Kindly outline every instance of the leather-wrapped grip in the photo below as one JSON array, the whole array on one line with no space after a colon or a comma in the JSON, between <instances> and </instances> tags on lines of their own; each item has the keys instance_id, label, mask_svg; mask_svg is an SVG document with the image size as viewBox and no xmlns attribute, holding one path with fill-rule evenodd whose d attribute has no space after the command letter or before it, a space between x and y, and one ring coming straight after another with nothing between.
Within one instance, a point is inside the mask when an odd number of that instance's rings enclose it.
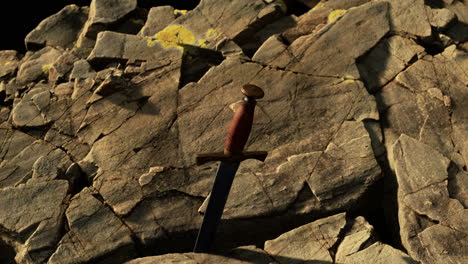
<instances>
[{"instance_id":1,"label":"leather-wrapped grip","mask_svg":"<svg viewBox=\"0 0 468 264\"><path fill-rule=\"evenodd\" d=\"M237 109L231 122L226 139L224 151L225 155L233 155L242 153L247 142L251 131L253 122L255 107L255 102L243 102Z\"/></svg>"}]
</instances>

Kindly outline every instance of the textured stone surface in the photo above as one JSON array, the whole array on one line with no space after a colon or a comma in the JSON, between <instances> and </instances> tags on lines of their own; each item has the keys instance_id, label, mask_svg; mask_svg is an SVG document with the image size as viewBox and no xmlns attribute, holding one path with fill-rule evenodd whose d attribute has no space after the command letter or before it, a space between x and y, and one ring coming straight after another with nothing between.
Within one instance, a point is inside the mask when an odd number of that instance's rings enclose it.
<instances>
[{"instance_id":1,"label":"textured stone surface","mask_svg":"<svg viewBox=\"0 0 468 264\"><path fill-rule=\"evenodd\" d=\"M42 21L37 27L26 36L25 40L26 48L29 50L33 50L41 48L45 46L59 46L65 48L72 48L75 44L79 34L88 16L89 9L86 7L81 8L75 5L68 5L58 12Z\"/></svg>"},{"instance_id":2,"label":"textured stone surface","mask_svg":"<svg viewBox=\"0 0 468 264\"><path fill-rule=\"evenodd\" d=\"M56 244L60 238L64 222L64 214L66 203L68 199L67 193L68 185L66 181L61 180L32 184L22 184L15 187L11 187L0 189L0 208L2 212L0 216L0 238L14 247L17 253L15 258L18 263L44 263L53 252Z\"/></svg>"},{"instance_id":3,"label":"textured stone surface","mask_svg":"<svg viewBox=\"0 0 468 264\"><path fill-rule=\"evenodd\" d=\"M29 57L19 66L18 73L16 78L17 82L22 83L26 83L38 80L40 77L44 78L48 76L48 71L51 67L54 62L60 57L61 53L60 51L54 48L50 47L46 47L34 53Z\"/></svg>"},{"instance_id":4,"label":"textured stone surface","mask_svg":"<svg viewBox=\"0 0 468 264\"><path fill-rule=\"evenodd\" d=\"M0 80L8 78L12 76L16 71L19 65L19 59L20 53L19 55L17 51L11 50L2 50L4 51L0 51Z\"/></svg>"},{"instance_id":5,"label":"textured stone surface","mask_svg":"<svg viewBox=\"0 0 468 264\"><path fill-rule=\"evenodd\" d=\"M149 10L148 16L145 24L140 31L138 35L145 36L152 36L165 28L169 24L176 19L175 13L175 9L171 6L160 6L158 7L154 7Z\"/></svg>"},{"instance_id":6,"label":"textured stone surface","mask_svg":"<svg viewBox=\"0 0 468 264\"><path fill-rule=\"evenodd\" d=\"M108 208L93 196L93 192L90 189L86 188L73 198L66 212L67 221L70 229L60 241L56 250L47 263L77 263L90 262L97 259L116 262L122 262L131 258L135 255L134 246L129 228Z\"/></svg>"},{"instance_id":7,"label":"textured stone surface","mask_svg":"<svg viewBox=\"0 0 468 264\"><path fill-rule=\"evenodd\" d=\"M369 263L382 264L386 263L405 264L414 264L419 263L411 258L403 252L402 252L387 245L378 242L361 251L349 256L344 259L342 263L356 264L361 263Z\"/></svg>"},{"instance_id":8,"label":"textured stone surface","mask_svg":"<svg viewBox=\"0 0 468 264\"><path fill-rule=\"evenodd\" d=\"M174 1L174 8L157 6L162 2L93 0L86 22L49 41L63 40L65 44L38 43L49 47L22 55L13 51L1 51L0 56L0 193L13 193L22 201L19 194L40 190L35 197L46 197L52 218L37 226L25 227L24 237L16 236L10 227L0 226L0 262L12 262L16 254L18 263L119 263L132 260L137 263L181 261L191 263L382 263L389 262L461 263L466 249L466 208L468 201L467 159L467 84L466 3L459 1L400 1L336 0L323 1L205 0L186 9L187 1ZM199 153L222 151L234 104L243 98L239 89L248 82L264 88L265 97L258 101L252 133L246 149L269 151L265 162L245 160L236 175L219 228L214 253L226 252L222 255L166 254L191 251L216 171L217 162L196 166L194 157ZM34 32L58 32L69 25L65 23L52 27L50 16ZM9 206L1 217L15 216L20 224L35 218L32 208L23 218ZM57 184L66 185L70 186L51 193ZM267 240L266 252L260 249Z\"/></svg>"},{"instance_id":9,"label":"textured stone surface","mask_svg":"<svg viewBox=\"0 0 468 264\"><path fill-rule=\"evenodd\" d=\"M329 251L337 241L339 237L340 231L344 228L346 223L345 214L339 214L334 216L319 220L310 224L298 228L282 235L274 240L268 241L265 244L265 251L272 255L277 255L297 259L297 262L286 262L289 263L298 263L310 261L329 263L333 263L333 259Z\"/></svg>"},{"instance_id":10,"label":"textured stone surface","mask_svg":"<svg viewBox=\"0 0 468 264\"><path fill-rule=\"evenodd\" d=\"M418 54L422 53L424 49L413 41L399 36L392 36L392 37L384 39L368 53L363 56L359 59L358 66L361 76L366 81L366 86L371 93L376 91L392 80L396 75L406 68L411 60L417 59Z\"/></svg>"},{"instance_id":11,"label":"textured stone surface","mask_svg":"<svg viewBox=\"0 0 468 264\"><path fill-rule=\"evenodd\" d=\"M465 231L468 226L468 212L458 200L451 198L447 189L449 160L431 147L403 134L399 138L394 145L391 158L396 174L399 186L398 193L400 232L403 244L412 257L424 263L442 263L447 262L464 263L464 253L468 247L466 240L467 235Z\"/></svg>"},{"instance_id":12,"label":"textured stone surface","mask_svg":"<svg viewBox=\"0 0 468 264\"><path fill-rule=\"evenodd\" d=\"M137 8L137 0L92 0L91 3L88 18L80 34L77 42L77 46L83 48L91 48L93 47L98 33L104 30L108 27L114 24L133 11Z\"/></svg>"},{"instance_id":13,"label":"textured stone surface","mask_svg":"<svg viewBox=\"0 0 468 264\"><path fill-rule=\"evenodd\" d=\"M405 1L391 0L389 1L390 5L390 18L392 22L391 26L393 31L407 33L422 37L429 37L431 34L431 26L428 18L423 0L411 0Z\"/></svg>"}]
</instances>

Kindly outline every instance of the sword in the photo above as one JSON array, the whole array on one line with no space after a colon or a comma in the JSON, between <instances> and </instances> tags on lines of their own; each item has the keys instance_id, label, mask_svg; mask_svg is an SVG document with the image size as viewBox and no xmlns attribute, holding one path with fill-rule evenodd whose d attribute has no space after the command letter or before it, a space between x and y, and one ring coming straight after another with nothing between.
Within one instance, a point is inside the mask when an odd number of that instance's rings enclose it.
<instances>
[{"instance_id":1,"label":"sword","mask_svg":"<svg viewBox=\"0 0 468 264\"><path fill-rule=\"evenodd\" d=\"M244 152L243 150L251 131L253 120L256 101L264 96L263 90L257 86L251 84L247 84L242 87L241 91L244 96L243 101L235 111L234 116L231 122L226 139L225 147L223 152L198 154L196 158L197 165L201 165L210 161L221 161L218 167L211 193L200 230L198 234L194 249L195 253L208 253L211 249L216 233L228 196L235 174L241 162L247 159L256 159L263 162L266 158L268 152L262 151L258 151Z\"/></svg>"}]
</instances>

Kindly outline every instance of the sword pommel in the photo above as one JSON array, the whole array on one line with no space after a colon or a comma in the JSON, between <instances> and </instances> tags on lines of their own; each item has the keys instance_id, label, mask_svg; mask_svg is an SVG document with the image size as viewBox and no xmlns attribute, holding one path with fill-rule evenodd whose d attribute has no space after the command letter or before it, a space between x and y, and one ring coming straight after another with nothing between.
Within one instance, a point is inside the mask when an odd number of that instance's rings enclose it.
<instances>
[{"instance_id":1,"label":"sword pommel","mask_svg":"<svg viewBox=\"0 0 468 264\"><path fill-rule=\"evenodd\" d=\"M252 127L254 115L256 100L257 99L263 98L264 94L263 90L259 87L255 85L251 84L247 84L242 87L241 92L245 95L244 100L237 109L231 122L225 144L224 153L226 156L241 155L244 148L248 140Z\"/></svg>"}]
</instances>

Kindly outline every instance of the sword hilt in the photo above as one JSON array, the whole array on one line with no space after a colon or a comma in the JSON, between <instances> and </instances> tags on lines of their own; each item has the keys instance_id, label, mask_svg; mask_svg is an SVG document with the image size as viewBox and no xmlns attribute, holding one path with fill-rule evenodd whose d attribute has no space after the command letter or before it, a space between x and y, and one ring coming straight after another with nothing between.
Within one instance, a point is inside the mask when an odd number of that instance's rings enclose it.
<instances>
[{"instance_id":1,"label":"sword hilt","mask_svg":"<svg viewBox=\"0 0 468 264\"><path fill-rule=\"evenodd\" d=\"M251 84L247 84L242 87L241 91L244 95L244 99L243 101L236 110L233 118L230 124L227 136L224 150L224 154L227 156L240 155L243 151L246 144L248 140L252 127L256 103L256 99L263 98L264 94L263 90L259 87L255 85Z\"/></svg>"}]
</instances>

